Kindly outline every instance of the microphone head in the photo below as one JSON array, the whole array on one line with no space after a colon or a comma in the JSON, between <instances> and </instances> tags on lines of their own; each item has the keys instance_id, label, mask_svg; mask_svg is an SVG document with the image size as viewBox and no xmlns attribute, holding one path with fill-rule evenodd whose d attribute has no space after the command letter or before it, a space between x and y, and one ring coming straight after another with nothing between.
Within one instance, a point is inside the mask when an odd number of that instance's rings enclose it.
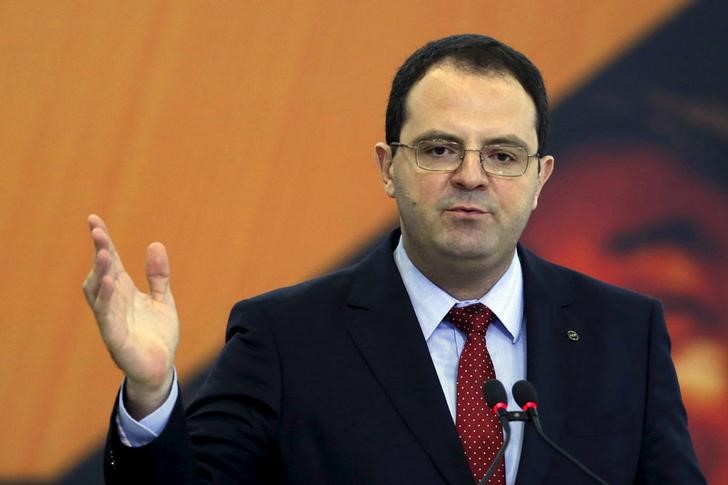
<instances>
[{"instance_id":1,"label":"microphone head","mask_svg":"<svg viewBox=\"0 0 728 485\"><path fill-rule=\"evenodd\" d=\"M503 385L498 379L492 379L485 382L483 386L483 392L487 404L492 410L497 404L501 403L504 405L508 402L507 394Z\"/></svg>"},{"instance_id":2,"label":"microphone head","mask_svg":"<svg viewBox=\"0 0 728 485\"><path fill-rule=\"evenodd\" d=\"M519 380L512 386L512 394L519 407L523 408L528 403L538 403L537 393L533 385L528 380Z\"/></svg>"}]
</instances>

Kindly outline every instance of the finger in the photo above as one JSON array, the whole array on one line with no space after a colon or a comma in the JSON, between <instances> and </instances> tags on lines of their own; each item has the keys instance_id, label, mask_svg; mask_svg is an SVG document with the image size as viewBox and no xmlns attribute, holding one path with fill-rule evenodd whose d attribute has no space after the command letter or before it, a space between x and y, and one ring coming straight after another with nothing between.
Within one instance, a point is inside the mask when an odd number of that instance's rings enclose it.
<instances>
[{"instance_id":1,"label":"finger","mask_svg":"<svg viewBox=\"0 0 728 485\"><path fill-rule=\"evenodd\" d=\"M120 257L115 248L107 227L104 222L99 216L93 214L88 217L88 219L91 235L97 253L103 249L107 249L112 257L112 264L113 272L117 274L125 271Z\"/></svg>"},{"instance_id":2,"label":"finger","mask_svg":"<svg viewBox=\"0 0 728 485\"><path fill-rule=\"evenodd\" d=\"M101 228L95 227L91 230L91 236L95 249L93 265L91 270L87 276L83 286L87 300L92 307L97 295L99 285L102 277L113 269L118 272L119 264L115 269L113 266L113 260L109 249L110 245L108 236ZM122 272L124 267L121 267Z\"/></svg>"},{"instance_id":3,"label":"finger","mask_svg":"<svg viewBox=\"0 0 728 485\"><path fill-rule=\"evenodd\" d=\"M95 246L97 246L97 240L102 241L106 244L110 244L110 237L108 229L106 225L102 219L98 216L92 213L87 219L89 226L90 232L94 241ZM104 238L100 237L104 234ZM98 246L96 249L98 250Z\"/></svg>"},{"instance_id":4,"label":"finger","mask_svg":"<svg viewBox=\"0 0 728 485\"><path fill-rule=\"evenodd\" d=\"M98 294L101 283L103 277L109 273L111 266L111 257L107 249L103 249L97 253L93 266L83 284L83 291L88 303L93 307Z\"/></svg>"},{"instance_id":5,"label":"finger","mask_svg":"<svg viewBox=\"0 0 728 485\"><path fill-rule=\"evenodd\" d=\"M151 297L156 300L161 301L165 299L169 293L169 277L170 273L168 257L164 245L158 242L148 245L146 257L146 270L150 293Z\"/></svg>"},{"instance_id":6,"label":"finger","mask_svg":"<svg viewBox=\"0 0 728 485\"><path fill-rule=\"evenodd\" d=\"M101 218L101 217L95 214L92 214L88 216L87 220L91 231L96 228L98 228L102 230L108 234L109 232L107 227L105 223Z\"/></svg>"},{"instance_id":7,"label":"finger","mask_svg":"<svg viewBox=\"0 0 728 485\"><path fill-rule=\"evenodd\" d=\"M115 256L116 250L111 239L110 233L105 223L101 218L101 217L95 214L91 214L88 218L88 222L92 235L95 233L105 235L104 242L108 245L107 247L114 257Z\"/></svg>"},{"instance_id":8,"label":"finger","mask_svg":"<svg viewBox=\"0 0 728 485\"><path fill-rule=\"evenodd\" d=\"M107 274L100 281L99 290L95 301L94 302L94 310L98 316L103 316L109 312L110 303L115 287L114 280L111 276ZM97 320L101 326L105 320L105 319L101 318Z\"/></svg>"}]
</instances>

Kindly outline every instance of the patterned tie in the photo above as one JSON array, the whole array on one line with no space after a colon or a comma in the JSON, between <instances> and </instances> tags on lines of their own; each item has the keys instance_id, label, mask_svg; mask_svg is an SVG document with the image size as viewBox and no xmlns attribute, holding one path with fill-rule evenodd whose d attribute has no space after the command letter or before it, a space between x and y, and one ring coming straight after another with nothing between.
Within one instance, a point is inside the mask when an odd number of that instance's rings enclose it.
<instances>
[{"instance_id":1,"label":"patterned tie","mask_svg":"<svg viewBox=\"0 0 728 485\"><path fill-rule=\"evenodd\" d=\"M466 307L453 307L445 317L466 335L466 342L459 361L457 381L456 427L464 449L475 483L482 479L503 442L502 429L497 417L487 407L483 394L483 385L487 380L496 378L492 361L485 344L485 334L489 325L495 318L491 310L480 302ZM505 465L502 461L488 483L492 485L505 485Z\"/></svg>"}]
</instances>

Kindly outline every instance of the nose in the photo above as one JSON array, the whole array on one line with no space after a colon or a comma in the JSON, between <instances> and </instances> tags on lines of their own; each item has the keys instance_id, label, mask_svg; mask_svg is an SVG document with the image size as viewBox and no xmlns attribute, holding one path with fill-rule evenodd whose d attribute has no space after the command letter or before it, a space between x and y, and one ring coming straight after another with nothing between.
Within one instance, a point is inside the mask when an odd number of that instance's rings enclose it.
<instances>
[{"instance_id":1,"label":"nose","mask_svg":"<svg viewBox=\"0 0 728 485\"><path fill-rule=\"evenodd\" d=\"M453 174L451 178L452 183L465 190L474 190L485 187L488 183L488 176L482 166L480 150L465 150L460 166Z\"/></svg>"}]
</instances>

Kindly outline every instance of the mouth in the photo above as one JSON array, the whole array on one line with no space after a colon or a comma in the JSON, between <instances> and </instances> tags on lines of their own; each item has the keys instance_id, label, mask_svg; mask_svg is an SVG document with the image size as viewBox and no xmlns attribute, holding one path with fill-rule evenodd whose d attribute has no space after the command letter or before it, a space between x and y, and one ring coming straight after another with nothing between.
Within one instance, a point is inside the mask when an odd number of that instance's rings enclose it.
<instances>
[{"instance_id":1,"label":"mouth","mask_svg":"<svg viewBox=\"0 0 728 485\"><path fill-rule=\"evenodd\" d=\"M455 220L466 221L479 221L486 217L490 213L478 207L473 206L459 205L460 206L455 206L445 209L444 213Z\"/></svg>"},{"instance_id":2,"label":"mouth","mask_svg":"<svg viewBox=\"0 0 728 485\"><path fill-rule=\"evenodd\" d=\"M459 205L446 209L446 212L450 212L458 214L469 215L474 215L485 214L486 211L474 206Z\"/></svg>"}]
</instances>

